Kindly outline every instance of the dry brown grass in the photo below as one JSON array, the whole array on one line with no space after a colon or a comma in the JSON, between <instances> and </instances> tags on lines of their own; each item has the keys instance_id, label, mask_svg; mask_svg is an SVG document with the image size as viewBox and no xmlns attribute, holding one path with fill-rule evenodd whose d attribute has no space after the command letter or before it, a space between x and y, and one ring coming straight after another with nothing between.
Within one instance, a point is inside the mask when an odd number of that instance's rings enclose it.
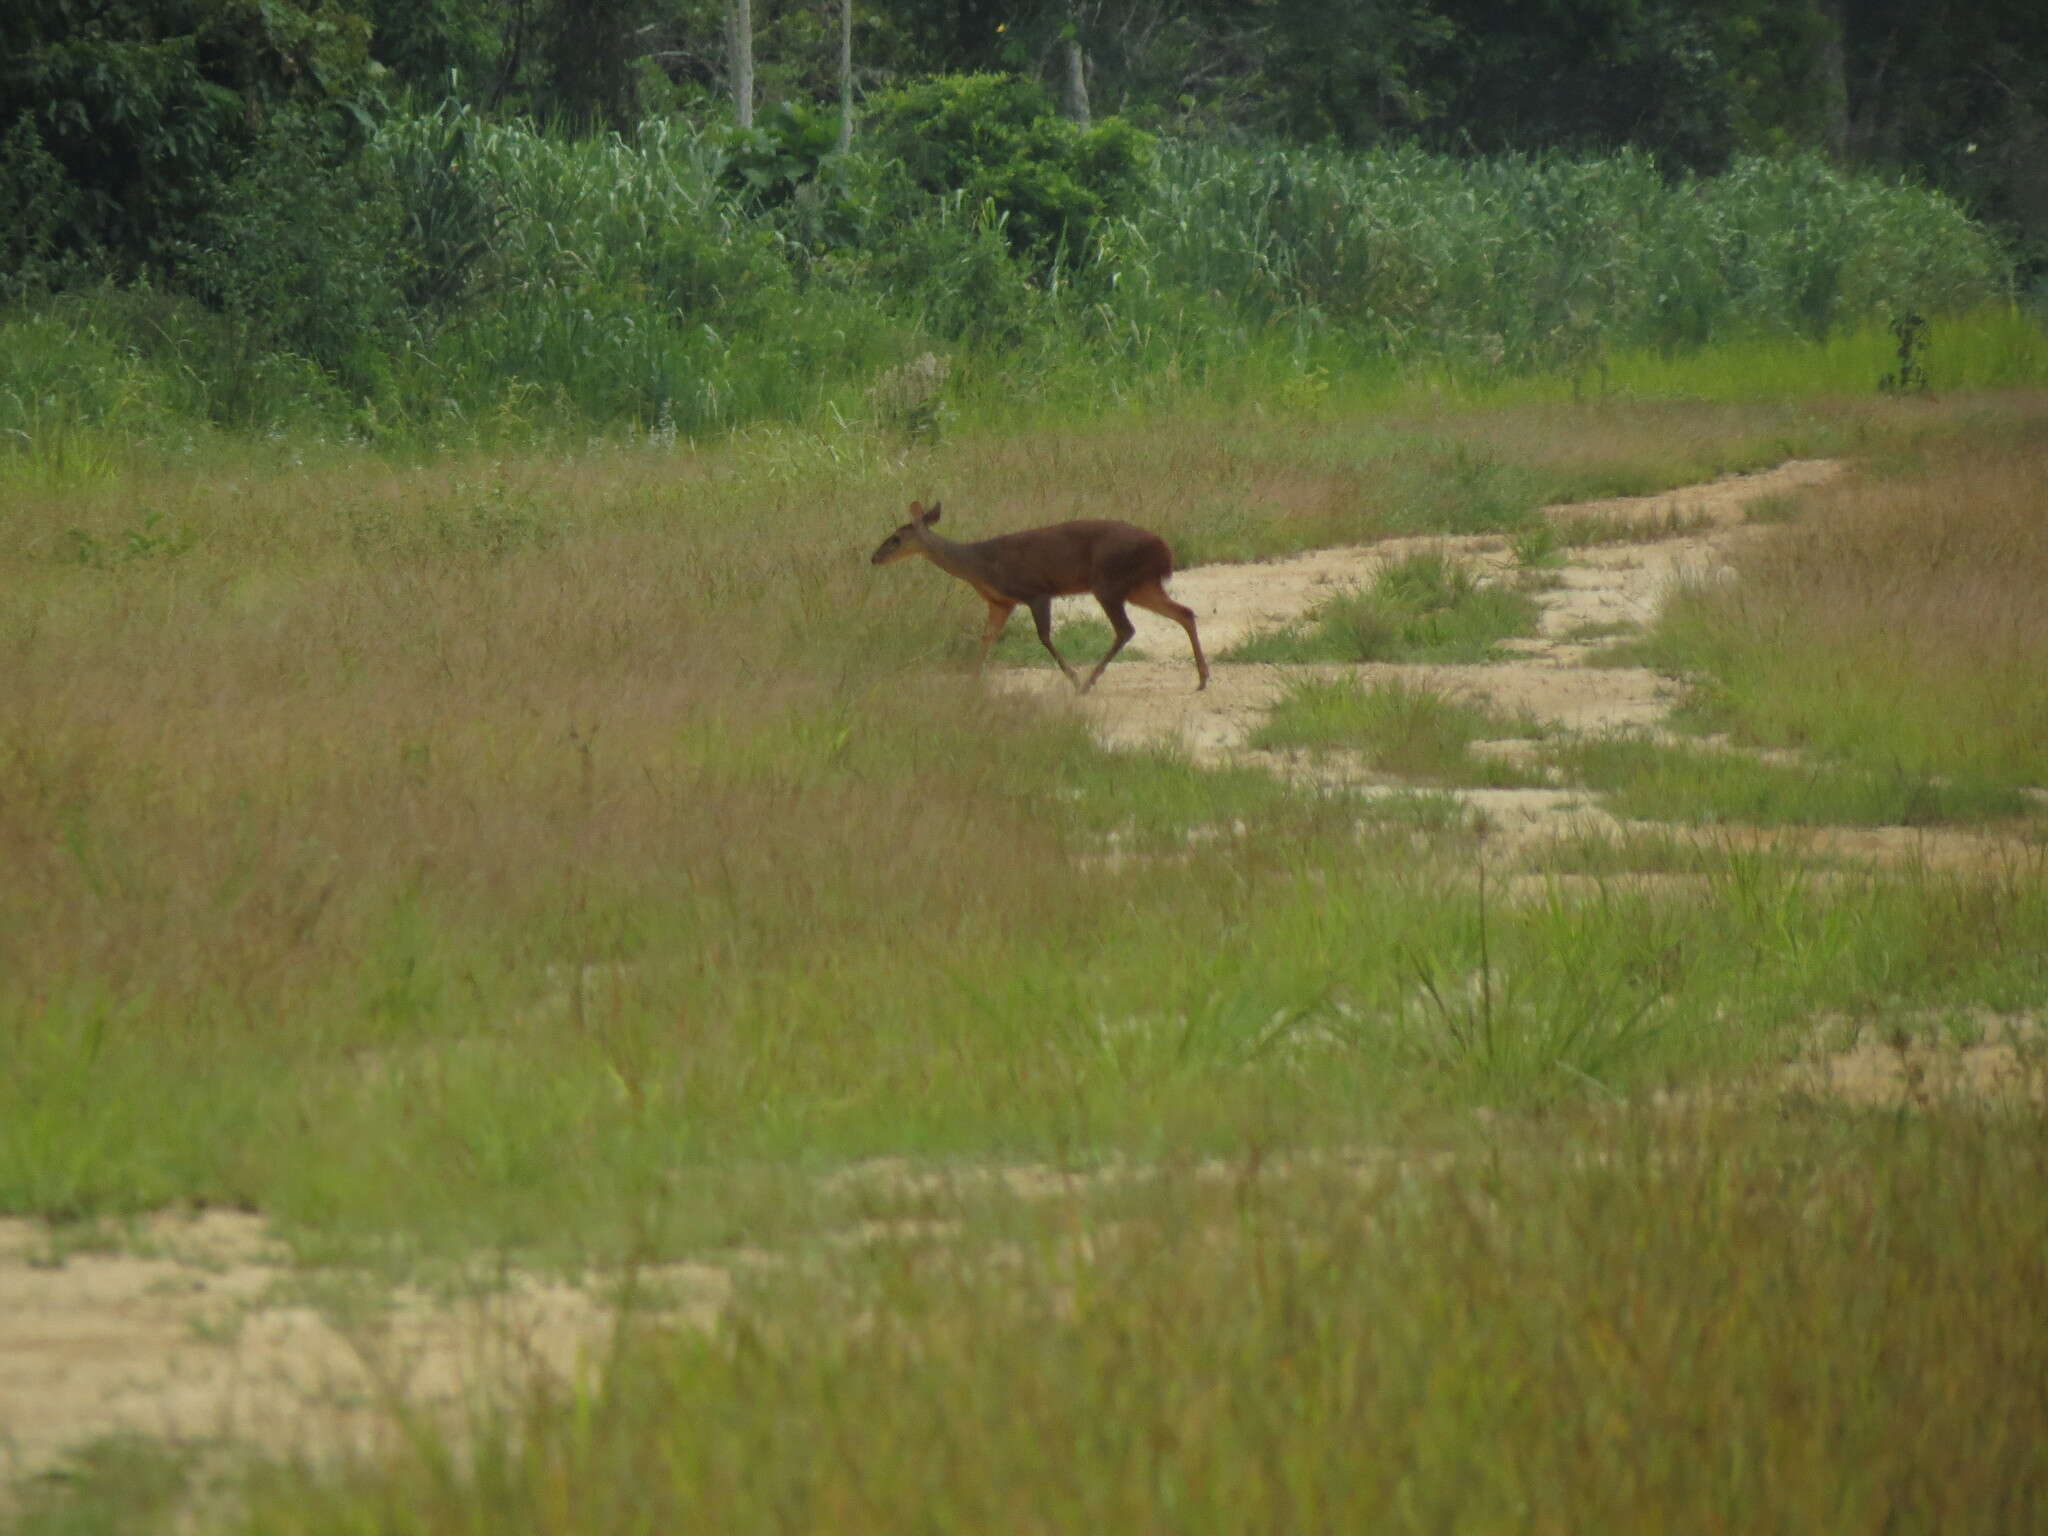
<instances>
[{"instance_id":1,"label":"dry brown grass","mask_svg":"<svg viewBox=\"0 0 2048 1536\"><path fill-rule=\"evenodd\" d=\"M1487 445L1495 460L1581 466L1651 459L1676 429L1671 407L1612 407L1574 415L1530 407L1472 421L1126 422L951 444L906 460L835 463L824 445L773 440L697 454L606 453L578 459L462 460L404 469L355 458L302 471L239 465L12 499L0 644L10 682L0 723L0 851L13 875L0 899L10 984L40 993L78 981L188 1007L223 995L272 1018L315 996L408 889L432 890L443 911L556 910L571 883L618 899L715 864L736 833L864 910L972 910L985 900L972 873L909 876L989 840L988 790L1028 740L1000 737L1004 709L947 681L975 619L935 584L878 578L860 557L910 495L942 494L970 530L1111 511L1158 527L1179 544L1268 547L1368 536L1389 519L1387 465L1419 477L1448 441ZM1870 669L2005 711L2012 740L2048 741L2038 697L2012 681L2047 654L2041 436L2020 433L2011 459L1988 464L1960 451L1942 477L1839 491L1752 560L1742 612L1770 611L1786 649L1877 657ZM1060 850L1027 807L1002 832L1006 879L1058 884ZM1716 408L1687 430L1701 444L1795 430L1782 408ZM1982 658L2012 658L1999 683Z\"/></svg>"},{"instance_id":2,"label":"dry brown grass","mask_svg":"<svg viewBox=\"0 0 2048 1536\"><path fill-rule=\"evenodd\" d=\"M1835 750L1920 773L1982 774L2033 785L2048 783L2048 506L2048 401L2035 399L2030 412L1998 433L1964 442L1927 444L1894 475L1860 474L1811 495L1806 515L1755 543L1737 558L1737 582L1689 595L1664 620L1665 639L1680 659L1713 673L1715 708L1730 722L1759 739Z\"/></svg>"},{"instance_id":3,"label":"dry brown grass","mask_svg":"<svg viewBox=\"0 0 2048 1536\"><path fill-rule=\"evenodd\" d=\"M767 438L719 451L177 474L7 502L0 649L0 1194L13 1208L63 1216L194 1202L250 1208L346 1252L372 1240L554 1262L767 1247L820 1233L821 1171L866 1156L1089 1163L1228 1155L1246 1174L1299 1148L1467 1143L1484 1104L1516 1139L1426 1206L1403 1181L1364 1211L1355 1180L1267 1205L1233 1195L1223 1235L1170 1199L1130 1234L1141 1287L1113 1266L1124 1229L1083 1210L1020 1237L1025 1291L966 1246L936 1256L971 1289L927 1288L889 1252L871 1290L762 1299L754 1347L716 1351L613 1382L662 1400L645 1420L608 1405L599 1464L556 1458L546 1411L506 1446L504 1498L450 1475L421 1497L394 1468L393 1502L431 1530L572 1509L556 1530L610 1527L520 1481L518 1465L560 1467L567 1487L621 1496L621 1529L645 1528L648 1498L757 1500L775 1454L808 1477L828 1436L927 1509L933 1425L979 1425L958 1481L1043 1514L1047 1489L1083 1488L1068 1523L1169 1524L1176 1514L1121 1502L1136 1459L1178 1443L1224 1507L1283 1528L1306 1506L1241 1500L1278 1456L1326 1458L1328 1506L1368 1522L1400 1489L1357 1483L1357 1446L1413 1440L1428 1457L1388 1476L1453 1501L1508 1449L1525 1473L1469 1507L1483 1530L1567 1492L1619 1530L1709 1507L1699 1443L1751 1465L1804 1448L1780 1475L1750 1479L1721 1522L1884 1506L1887 1479L1947 1466L1966 1514L2038 1484L2031 1419L1996 1419L1993 1402L2037 1363L1999 1333L2038 1291L2040 1138L1929 1128L1918 1173L1873 1215L1862 1181L1894 1154L1886 1126L1731 1124L1677 1183L1664 1175L1697 1138L1585 1154L1577 1117L1512 1113L1754 1066L1816 1014L1925 1005L2039 1006L2039 874L1811 881L1791 853L1717 851L1688 903L1604 881L1593 894L1485 904L1470 836L1364 825L1341 798L1089 744L1082 727L969 683L978 605L954 584L871 570L864 557L912 497L940 496L970 532L1114 511L1211 553L1370 535L1414 507L1510 506L1551 472L1526 460L1569 424L1549 409L1506 413L1498 443L1469 422L1149 422L955 443L898 460L842 444ZM1003 1464L1058 1440L1013 1434L1020 1399L1047 1425L1112 1428L1087 1483ZM1570 473L1655 448L1666 412L1588 412ZM1080 1285L1106 1303L1081 1329L1002 1328L1017 1296L1058 1308ZM903 1354L874 1355L875 1328L827 1337L847 1354L814 1371L824 1305L879 1319ZM1810 453L1828 432L1767 409L1743 420ZM743 1478L661 1481L702 1449ZM1833 1170L1823 1205L1783 1171L1818 1156ZM1606 1402L1591 1442L1556 1402ZM1297 1391L1286 1362L1341 1367ZM1982 1448L1952 1425L2004 1423ZM1173 862L1101 856L1170 846ZM846 1525L838 1488L815 1523Z\"/></svg>"}]
</instances>

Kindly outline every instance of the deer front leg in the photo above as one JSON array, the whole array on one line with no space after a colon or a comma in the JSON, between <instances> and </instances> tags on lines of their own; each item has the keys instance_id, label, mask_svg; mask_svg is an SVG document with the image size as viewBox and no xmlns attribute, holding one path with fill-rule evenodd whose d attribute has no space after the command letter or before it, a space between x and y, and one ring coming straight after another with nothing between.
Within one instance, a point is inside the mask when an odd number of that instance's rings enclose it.
<instances>
[{"instance_id":1,"label":"deer front leg","mask_svg":"<svg viewBox=\"0 0 2048 1536\"><path fill-rule=\"evenodd\" d=\"M1123 600L1097 592L1097 599L1111 624L1114 637L1112 645L1096 665L1079 691L1085 694L1092 688L1110 663L1134 635L1135 629L1131 623Z\"/></svg>"},{"instance_id":2,"label":"deer front leg","mask_svg":"<svg viewBox=\"0 0 2048 1536\"><path fill-rule=\"evenodd\" d=\"M1039 639L1044 647L1057 663L1069 681L1079 690L1082 686L1081 681L1054 645L1051 629L1051 597L1041 597L1032 600L1029 605Z\"/></svg>"},{"instance_id":3,"label":"deer front leg","mask_svg":"<svg viewBox=\"0 0 2048 1536\"><path fill-rule=\"evenodd\" d=\"M984 669L988 652L1000 636L1010 617L1014 604L986 598L988 611L976 667L977 675Z\"/></svg>"}]
</instances>

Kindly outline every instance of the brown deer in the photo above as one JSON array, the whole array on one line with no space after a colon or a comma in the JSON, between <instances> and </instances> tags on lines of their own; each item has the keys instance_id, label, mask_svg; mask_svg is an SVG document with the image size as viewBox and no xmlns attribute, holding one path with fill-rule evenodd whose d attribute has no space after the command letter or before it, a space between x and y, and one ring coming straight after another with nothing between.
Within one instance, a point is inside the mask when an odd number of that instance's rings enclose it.
<instances>
[{"instance_id":1,"label":"brown deer","mask_svg":"<svg viewBox=\"0 0 2048 1536\"><path fill-rule=\"evenodd\" d=\"M1018 604L1030 609L1040 641L1080 693L1086 693L1135 632L1125 609L1128 602L1177 621L1189 636L1199 677L1198 690L1207 686L1210 671L1197 632L1195 613L1166 594L1164 583L1173 570L1172 552L1160 536L1127 523L1111 520L1076 520L967 543L956 543L932 532L942 506L911 503L910 519L878 546L870 562L878 566L919 554L974 588L989 606L977 670ZM1052 597L1093 593L1113 627L1114 643L1083 682L1055 647L1051 632Z\"/></svg>"}]
</instances>

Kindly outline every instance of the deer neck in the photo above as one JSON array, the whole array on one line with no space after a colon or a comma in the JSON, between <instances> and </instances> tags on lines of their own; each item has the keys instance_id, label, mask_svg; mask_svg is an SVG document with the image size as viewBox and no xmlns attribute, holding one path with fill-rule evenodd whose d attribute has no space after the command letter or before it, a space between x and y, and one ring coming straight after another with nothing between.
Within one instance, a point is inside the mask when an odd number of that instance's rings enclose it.
<instances>
[{"instance_id":1,"label":"deer neck","mask_svg":"<svg viewBox=\"0 0 2048 1536\"><path fill-rule=\"evenodd\" d=\"M990 587L995 574L987 558L978 545L958 543L937 534L926 528L917 534L917 547L931 562L942 570L979 588Z\"/></svg>"}]
</instances>

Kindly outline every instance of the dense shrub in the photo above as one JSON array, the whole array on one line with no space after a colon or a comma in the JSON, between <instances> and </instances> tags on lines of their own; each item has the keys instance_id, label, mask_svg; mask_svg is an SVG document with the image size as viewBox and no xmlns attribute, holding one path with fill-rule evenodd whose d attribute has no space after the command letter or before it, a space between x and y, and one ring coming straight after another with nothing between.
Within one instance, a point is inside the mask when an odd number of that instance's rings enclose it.
<instances>
[{"instance_id":1,"label":"dense shrub","mask_svg":"<svg viewBox=\"0 0 2048 1536\"><path fill-rule=\"evenodd\" d=\"M1670 181L1648 155L1457 158L1406 148L1355 156L1302 150L1258 153L1180 145L1169 151L1153 197L1133 222L1154 282L1169 289L1218 295L1231 310L1267 322L1283 319L1350 332L1392 353L1451 352L1519 366L1565 366L1600 346L1689 347L1715 336L1778 332L1816 337L1911 306L1930 311L1963 309L2003 295L2010 269L1996 242L1947 199L1916 186L1837 172L1814 158L1739 160L1724 176Z\"/></svg>"},{"instance_id":2,"label":"dense shrub","mask_svg":"<svg viewBox=\"0 0 2048 1536\"><path fill-rule=\"evenodd\" d=\"M1134 212L1147 189L1153 157L1152 139L1118 118L1084 127L1057 116L1046 93L1034 82L1002 75L942 76L882 94L871 104L868 126L874 152L901 172L925 196L961 196L968 205L992 208L1014 251L1041 263L1078 265L1087 258L1096 225L1109 214Z\"/></svg>"},{"instance_id":3,"label":"dense shrub","mask_svg":"<svg viewBox=\"0 0 2048 1536\"><path fill-rule=\"evenodd\" d=\"M1063 370L1102 394L1159 372L1195 379L1258 352L1303 370L1341 358L1583 373L1620 348L1676 352L1739 336L1821 337L1895 316L1963 311L2008 292L2009 264L1995 241L1943 197L1906 183L1845 174L1812 159L1740 160L1723 176L1671 180L1648 155L1451 158L1411 148L1370 153L1165 146L1112 123L1087 131L1048 115L1035 86L967 76L887 97L857 155L824 148L823 119L776 113L751 135L652 118L632 135L562 136L448 105L388 119L358 148L331 117L309 112L277 119L176 253L182 285L212 312L130 332L103 294L81 347L99 377L109 335L184 379L164 398L199 399L211 420L259 425L345 400L350 431L427 437L624 427L700 432L838 406L862 412L874 375L931 351L981 356L952 380L1001 375L1011 396ZM48 155L19 133L0 147L24 187ZM24 263L53 237L33 222L2 235ZM36 328L36 347L60 347L61 326Z\"/></svg>"},{"instance_id":4,"label":"dense shrub","mask_svg":"<svg viewBox=\"0 0 2048 1536\"><path fill-rule=\"evenodd\" d=\"M43 236L62 253L104 256L123 269L162 264L211 212L221 184L233 176L274 116L293 108L330 110L347 121L363 121L377 90L364 18L326 0L112 0L85 9L63 0L14 0L0 9L0 130L34 138L10 137L8 155L0 157L0 210L22 197L12 178L24 165L55 166L66 190L60 212Z\"/></svg>"}]
</instances>

